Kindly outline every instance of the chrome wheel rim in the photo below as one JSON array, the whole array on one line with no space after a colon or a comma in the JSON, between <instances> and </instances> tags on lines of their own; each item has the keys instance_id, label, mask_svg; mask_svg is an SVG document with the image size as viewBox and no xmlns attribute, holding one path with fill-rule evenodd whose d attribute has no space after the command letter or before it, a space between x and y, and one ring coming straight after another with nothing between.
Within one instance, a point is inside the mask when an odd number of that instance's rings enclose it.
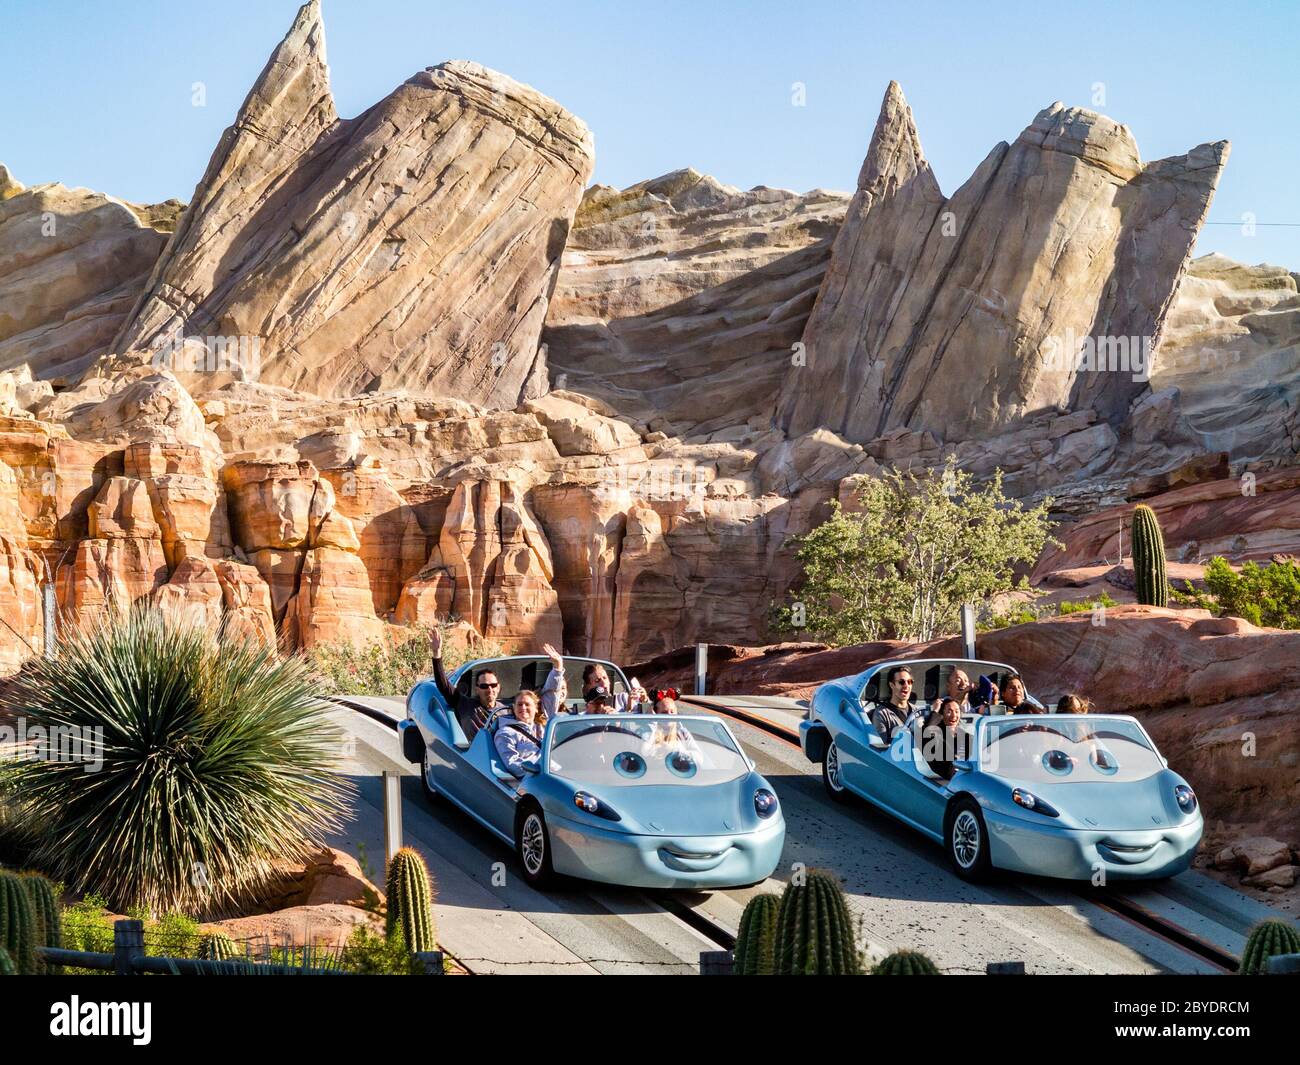
<instances>
[{"instance_id":1,"label":"chrome wheel rim","mask_svg":"<svg viewBox=\"0 0 1300 1065\"><path fill-rule=\"evenodd\" d=\"M529 814L525 821L521 834L521 856L526 869L530 875L538 875L542 869L544 861L545 845L544 829L540 817L536 814Z\"/></svg>"},{"instance_id":2,"label":"chrome wheel rim","mask_svg":"<svg viewBox=\"0 0 1300 1065\"><path fill-rule=\"evenodd\" d=\"M981 843L981 836L978 820L971 810L963 810L958 813L953 825L952 848L955 860L965 870L973 866L978 856Z\"/></svg>"},{"instance_id":3,"label":"chrome wheel rim","mask_svg":"<svg viewBox=\"0 0 1300 1065\"><path fill-rule=\"evenodd\" d=\"M826 778L832 789L837 792L842 790L840 779L840 770L836 745L832 741L827 750L825 762Z\"/></svg>"}]
</instances>

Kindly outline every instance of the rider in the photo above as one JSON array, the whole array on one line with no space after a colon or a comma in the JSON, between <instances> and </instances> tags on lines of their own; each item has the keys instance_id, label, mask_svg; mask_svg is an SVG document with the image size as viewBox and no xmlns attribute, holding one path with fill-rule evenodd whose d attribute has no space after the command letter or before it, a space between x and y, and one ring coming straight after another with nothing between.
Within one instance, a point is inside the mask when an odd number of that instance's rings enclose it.
<instances>
[{"instance_id":1,"label":"rider","mask_svg":"<svg viewBox=\"0 0 1300 1065\"><path fill-rule=\"evenodd\" d=\"M551 672L543 688L543 707L550 713L559 711L561 707L555 693L564 681L564 665L561 653L549 643L543 649L551 661ZM583 670L582 687L584 695L596 688L602 688L609 694L613 690L607 670L601 663L589 662ZM621 692L609 695L609 709L601 712L625 712L633 709L634 705L648 703L649 697L645 690L638 685L630 692Z\"/></svg>"},{"instance_id":2,"label":"rider","mask_svg":"<svg viewBox=\"0 0 1300 1065\"><path fill-rule=\"evenodd\" d=\"M495 671L483 669L474 679L476 695L463 695L450 685L442 661L442 633L435 625L430 636L430 642L434 681L440 693L454 711L467 739L472 741L475 735L487 722L494 712L509 710L499 699L500 683Z\"/></svg>"},{"instance_id":3,"label":"rider","mask_svg":"<svg viewBox=\"0 0 1300 1065\"><path fill-rule=\"evenodd\" d=\"M524 762L536 760L540 755L541 729L537 721L540 705L539 697L535 691L525 689L519 692L514 700L512 712L499 718L497 728L493 738L496 750L507 772L517 777L524 775Z\"/></svg>"},{"instance_id":4,"label":"rider","mask_svg":"<svg viewBox=\"0 0 1300 1065\"><path fill-rule=\"evenodd\" d=\"M912 710L911 699L914 684L910 668L901 665L891 668L887 676L890 693L889 701L876 707L870 714L871 722L887 745L891 743L894 731L903 726Z\"/></svg>"}]
</instances>

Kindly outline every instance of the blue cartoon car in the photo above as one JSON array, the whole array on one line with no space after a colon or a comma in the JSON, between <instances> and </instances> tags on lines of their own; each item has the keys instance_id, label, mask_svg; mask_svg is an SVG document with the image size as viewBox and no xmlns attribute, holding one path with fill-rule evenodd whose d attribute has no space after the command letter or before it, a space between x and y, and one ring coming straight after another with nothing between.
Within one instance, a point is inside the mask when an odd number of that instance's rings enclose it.
<instances>
[{"instance_id":1,"label":"blue cartoon car","mask_svg":"<svg viewBox=\"0 0 1300 1065\"><path fill-rule=\"evenodd\" d=\"M708 889L750 885L766 879L775 869L784 845L785 820L774 792L741 749L726 723L714 716L629 713L583 714L581 698L572 699L545 724L539 757L517 778L502 767L493 739L502 717L498 714L470 740L432 680L419 682L407 697L407 719L400 724L404 755L419 765L426 794L453 804L515 850L528 883L543 887L557 874L634 887ZM471 678L488 668L499 675L503 693L541 687L551 666L545 658L516 657L470 661L449 677L452 686L468 695ZM592 659L565 659L570 692L581 691L581 672ZM629 690L628 680L613 663L603 662L615 694Z\"/></svg>"},{"instance_id":2,"label":"blue cartoon car","mask_svg":"<svg viewBox=\"0 0 1300 1065\"><path fill-rule=\"evenodd\" d=\"M1014 713L997 704L980 713L962 712L950 779L936 769L944 763L926 745L929 735L922 724L932 700L947 690L954 670L1002 690L1015 674L1006 664L971 660L887 661L820 686L799 729L804 756L821 766L826 792L838 802L859 796L945 847L953 870L964 879L981 880L997 869L1076 880L1158 879L1187 870L1202 836L1203 820L1193 788L1170 768L1141 724L1131 716L1104 714L1049 714L1028 694ZM887 683L905 666L917 684L916 699L907 704L906 722L886 740L873 722L872 712L901 690Z\"/></svg>"}]
</instances>

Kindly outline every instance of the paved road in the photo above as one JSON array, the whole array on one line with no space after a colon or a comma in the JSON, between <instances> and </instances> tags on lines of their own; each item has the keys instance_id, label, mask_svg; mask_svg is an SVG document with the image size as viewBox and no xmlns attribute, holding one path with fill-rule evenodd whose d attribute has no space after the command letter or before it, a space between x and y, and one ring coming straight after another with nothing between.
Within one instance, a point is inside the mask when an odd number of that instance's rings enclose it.
<instances>
[{"instance_id":1,"label":"paved road","mask_svg":"<svg viewBox=\"0 0 1300 1065\"><path fill-rule=\"evenodd\" d=\"M950 873L941 849L867 806L839 807L827 801L816 769L785 741L733 720L732 729L780 796L788 827L786 849L774 879L788 880L795 863L831 869L844 880L848 901L874 956L902 946L923 950L948 972L982 972L988 961L1023 960L1034 973L1211 972L1209 964L1057 882L1024 878L969 886ZM512 851L447 803L429 803L413 774L403 779L405 840L423 851L438 882L439 940L475 972L695 973L700 952L718 946L670 910L686 904L733 931L747 897L761 890L779 890L782 884L708 894L662 893L576 884L547 895L531 890L518 874ZM1249 924L1271 913L1266 908L1194 872L1154 889L1140 888L1130 896L1210 942L1239 953ZM332 715L355 741L348 764L360 787L353 820L331 843L356 854L360 843L376 865L382 860L382 805L377 774L388 767L412 774L414 769L401 761L392 729L342 707ZM358 699L395 720L405 714L401 699ZM777 704L763 715L794 712Z\"/></svg>"}]
</instances>

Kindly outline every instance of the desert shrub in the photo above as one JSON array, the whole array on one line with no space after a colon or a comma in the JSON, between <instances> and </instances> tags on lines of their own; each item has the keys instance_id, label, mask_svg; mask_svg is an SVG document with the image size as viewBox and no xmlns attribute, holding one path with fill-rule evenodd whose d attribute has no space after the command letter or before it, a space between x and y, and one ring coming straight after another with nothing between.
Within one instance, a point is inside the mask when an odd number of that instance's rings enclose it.
<instances>
[{"instance_id":1,"label":"desert shrub","mask_svg":"<svg viewBox=\"0 0 1300 1065\"><path fill-rule=\"evenodd\" d=\"M920 473L894 471L857 481L861 511L849 513L832 501L832 517L806 535L793 539L804 582L772 616L775 629L804 631L835 646L887 638L924 641L957 629L961 604L978 603L1028 584L1024 577L1016 578L1015 567L1033 562L1050 539L1049 499L1030 509L1004 495L1000 470L982 486L950 461L944 470Z\"/></svg>"},{"instance_id":2,"label":"desert shrub","mask_svg":"<svg viewBox=\"0 0 1300 1065\"><path fill-rule=\"evenodd\" d=\"M406 947L399 932L392 935L380 935L361 925L354 930L342 954L341 965L346 971L366 975L419 975L423 967Z\"/></svg>"},{"instance_id":3,"label":"desert shrub","mask_svg":"<svg viewBox=\"0 0 1300 1065\"><path fill-rule=\"evenodd\" d=\"M400 629L389 626L381 638L362 644L345 641L313 646L305 655L324 692L343 695L405 695L417 681L431 674L431 660L429 646L430 626L416 626ZM486 640L470 653L459 640L444 639L443 650L444 665L449 674L466 660L497 655L501 648Z\"/></svg>"},{"instance_id":4,"label":"desert shrub","mask_svg":"<svg viewBox=\"0 0 1300 1065\"><path fill-rule=\"evenodd\" d=\"M267 878L273 860L303 860L340 821L351 784L331 767L343 751L342 737L325 716L316 683L300 658L283 659L263 644L224 638L193 616L141 606L70 635L56 658L36 660L14 683L5 700L6 709L33 725L82 738L78 758L39 757L7 762L2 769L10 794L21 797L20 815L35 841L31 864L61 880L75 893L95 892L120 913L137 906L147 913L199 913L235 903Z\"/></svg>"},{"instance_id":5,"label":"desert shrub","mask_svg":"<svg viewBox=\"0 0 1300 1065\"><path fill-rule=\"evenodd\" d=\"M1257 626L1287 629L1300 629L1300 565L1290 559L1261 566L1254 562L1245 562L1237 572L1223 557L1215 556L1206 566L1204 572L1205 591L1199 591L1187 581L1183 591L1173 593L1179 603L1207 609L1217 614L1239 617Z\"/></svg>"}]
</instances>

